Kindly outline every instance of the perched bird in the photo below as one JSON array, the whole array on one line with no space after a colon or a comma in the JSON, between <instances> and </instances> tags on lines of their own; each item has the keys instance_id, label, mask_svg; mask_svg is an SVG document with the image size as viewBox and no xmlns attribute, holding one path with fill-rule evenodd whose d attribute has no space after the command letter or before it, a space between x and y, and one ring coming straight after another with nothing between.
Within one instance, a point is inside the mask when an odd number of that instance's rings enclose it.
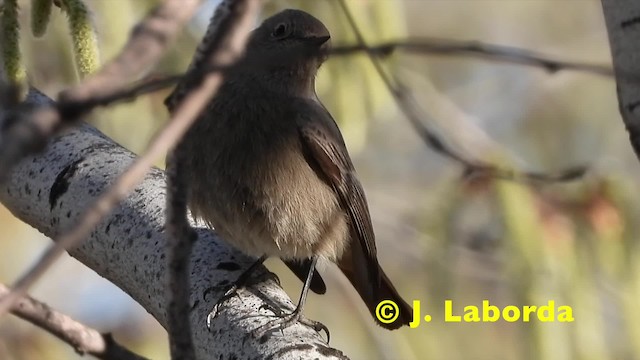
<instances>
[{"instance_id":1,"label":"perched bird","mask_svg":"<svg viewBox=\"0 0 640 360\"><path fill-rule=\"evenodd\" d=\"M268 257L280 257L305 283L297 308L276 324L283 328L299 320L309 288L318 293L324 293L326 289L320 274L314 272L318 259L326 259L336 263L358 292L378 323L388 329L396 329L412 320L412 309L400 296L378 263L373 229L364 193L338 127L330 114L318 99L315 90L315 75L326 57L330 36L322 22L307 13L297 10L285 10L267 19L252 32L243 59L225 74L225 81L218 93L185 136L179 148L187 154L184 167L189 188L188 204L192 214L214 228L224 240L247 254L259 257L255 265L245 272L228 294L243 285L252 270ZM382 300L391 300L399 306L399 316L394 323L381 323L375 315L376 307Z\"/></svg>"}]
</instances>

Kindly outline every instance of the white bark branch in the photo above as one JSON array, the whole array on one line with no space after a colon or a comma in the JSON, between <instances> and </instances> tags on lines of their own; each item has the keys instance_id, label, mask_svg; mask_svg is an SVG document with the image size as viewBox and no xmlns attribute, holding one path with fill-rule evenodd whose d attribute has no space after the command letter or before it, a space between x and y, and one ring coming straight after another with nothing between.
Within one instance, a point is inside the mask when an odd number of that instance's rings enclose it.
<instances>
[{"instance_id":1,"label":"white bark branch","mask_svg":"<svg viewBox=\"0 0 640 360\"><path fill-rule=\"evenodd\" d=\"M346 359L341 352L328 346L321 335L301 324L296 324L280 333L274 333L267 339L256 339L250 332L273 318L270 310L260 308L266 300L290 311L295 306L271 276L266 276L249 289L240 289L239 295L224 303L212 324L211 332L206 329L206 316L221 293L223 286L233 281L254 261L223 243L211 230L199 228L191 259L191 309L190 317L197 357L203 359L231 358L242 359L297 359L306 358L329 359ZM24 159L14 170L7 182L0 186L0 201L16 216L50 237L55 237L76 224L82 213L134 160L135 156L90 126L83 125L51 140L45 153ZM119 287L139 303L166 328L167 243L164 232L165 181L163 171L154 169L136 189L108 216L101 222L86 241L69 253L77 259ZM37 104L46 104L51 101L42 95L32 92L28 101ZM216 290L204 298L207 289L217 286Z\"/></svg>"},{"instance_id":2,"label":"white bark branch","mask_svg":"<svg viewBox=\"0 0 640 360\"><path fill-rule=\"evenodd\" d=\"M636 0L602 0L602 4L608 33L616 77L619 108L633 147L637 157L640 158L640 2Z\"/></svg>"}]
</instances>

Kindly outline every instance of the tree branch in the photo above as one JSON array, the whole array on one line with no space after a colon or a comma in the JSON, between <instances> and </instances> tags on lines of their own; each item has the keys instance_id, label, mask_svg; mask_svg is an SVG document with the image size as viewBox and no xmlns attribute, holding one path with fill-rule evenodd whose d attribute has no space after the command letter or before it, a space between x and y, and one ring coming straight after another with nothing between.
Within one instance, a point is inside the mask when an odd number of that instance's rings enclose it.
<instances>
[{"instance_id":1,"label":"tree branch","mask_svg":"<svg viewBox=\"0 0 640 360\"><path fill-rule=\"evenodd\" d=\"M111 335L98 333L98 331L78 322L72 318L53 309L46 304L36 300L26 295L18 301L11 309L11 313L45 330L73 347L78 354L91 354L99 359L110 360L145 360L146 358L140 356L125 348L116 342ZM0 283L0 297L9 293L10 289Z\"/></svg>"},{"instance_id":2,"label":"tree branch","mask_svg":"<svg viewBox=\"0 0 640 360\"><path fill-rule=\"evenodd\" d=\"M387 56L397 50L412 54L427 55L472 56L495 61L505 62L542 68L551 73L566 70L576 71L609 77L614 75L611 66L555 59L546 55L537 53L527 49L483 43L479 41L460 41L448 39L422 38L413 38L415 39L398 40L367 46L361 44L338 46L334 47L329 53L335 56L343 56L363 51L380 56Z\"/></svg>"},{"instance_id":3,"label":"tree branch","mask_svg":"<svg viewBox=\"0 0 640 360\"><path fill-rule=\"evenodd\" d=\"M640 74L640 2L633 0L602 0L603 11L608 32L616 78L619 109L626 128L629 134L630 141L636 155L640 160L640 82L637 78L629 79L625 74Z\"/></svg>"}]
</instances>

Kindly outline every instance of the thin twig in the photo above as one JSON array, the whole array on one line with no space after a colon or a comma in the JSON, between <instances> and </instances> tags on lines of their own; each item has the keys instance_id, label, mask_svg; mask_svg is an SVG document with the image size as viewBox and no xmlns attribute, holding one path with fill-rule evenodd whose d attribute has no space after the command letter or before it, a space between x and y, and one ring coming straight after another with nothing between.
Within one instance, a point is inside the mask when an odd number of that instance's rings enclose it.
<instances>
[{"instance_id":1,"label":"thin twig","mask_svg":"<svg viewBox=\"0 0 640 360\"><path fill-rule=\"evenodd\" d=\"M110 334L103 334L94 329L87 326L66 315L55 310L46 304L27 296L26 296L11 307L11 313L43 329L73 347L76 352L81 355L88 354L95 356L99 359L110 360L144 360L147 359L134 353L116 342ZM9 288L0 283L0 297L5 295L10 292Z\"/></svg>"},{"instance_id":2,"label":"thin twig","mask_svg":"<svg viewBox=\"0 0 640 360\"><path fill-rule=\"evenodd\" d=\"M205 72L206 67L226 67L236 62L242 54L255 17L258 13L260 0L226 0L219 4L211 20L205 36L196 52L188 73L177 87L167 103L174 118L191 108L197 110L184 120L188 125L181 130L180 138L196 119L222 83L224 73L220 72ZM182 169L185 159L185 155L178 146L168 159L167 229L169 233L169 283L167 296L168 304L168 324L172 359L195 359L189 314L191 290L188 265L194 240L197 236L188 223L186 198L187 190L186 175Z\"/></svg>"},{"instance_id":3,"label":"thin twig","mask_svg":"<svg viewBox=\"0 0 640 360\"><path fill-rule=\"evenodd\" d=\"M540 67L551 73L566 70L576 71L611 77L614 75L611 65L593 64L554 59L549 56L521 48L489 44L477 41L463 41L428 38L414 38L387 42L375 45L367 46L361 44L340 46L336 46L330 51L330 55L339 56L349 55L355 52L363 51L380 56L388 56L397 49L410 53L423 55L430 54L436 55L471 56L492 60L536 67Z\"/></svg>"},{"instance_id":4,"label":"thin twig","mask_svg":"<svg viewBox=\"0 0 640 360\"><path fill-rule=\"evenodd\" d=\"M415 53L423 55L431 54L462 55L472 55L495 61L500 61L539 67L553 73L565 70L582 72L609 77L613 76L613 71L610 66L562 60L556 60L544 55L535 53L525 49L481 43L476 41L465 42L425 39L415 40L409 39L383 43L366 47L361 45L347 45L334 47L327 52L329 56L350 56L359 52L368 52L380 56L387 56L397 49L405 50L410 53ZM118 102L132 100L139 96L154 92L171 86L180 81L185 74L175 74L177 75L155 76L151 79L142 80L129 88L98 95L79 101L69 101L65 106L70 109L93 109L100 106L108 106ZM205 71L209 73L229 70L229 67L219 66L209 66ZM247 61L244 66L252 66L251 62Z\"/></svg>"},{"instance_id":5,"label":"thin twig","mask_svg":"<svg viewBox=\"0 0 640 360\"><path fill-rule=\"evenodd\" d=\"M466 176L488 176L507 180L556 182L573 180L582 176L586 173L587 166L576 166L556 174L549 174L530 172L520 172L508 169L502 169L490 164L467 159L451 148L423 123L419 108L415 104L411 91L397 79L387 74L381 63L380 59L371 52L368 52L371 61L402 112L410 122L414 129L428 146L444 156L456 161L464 166ZM345 0L337 0L355 34L360 47L365 50L370 48L367 44Z\"/></svg>"}]
</instances>

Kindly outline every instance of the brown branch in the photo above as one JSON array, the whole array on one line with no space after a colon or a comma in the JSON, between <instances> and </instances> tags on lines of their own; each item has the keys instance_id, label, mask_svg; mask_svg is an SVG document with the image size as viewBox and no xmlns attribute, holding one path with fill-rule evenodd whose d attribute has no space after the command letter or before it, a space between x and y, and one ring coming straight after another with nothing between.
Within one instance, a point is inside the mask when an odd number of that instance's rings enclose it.
<instances>
[{"instance_id":1,"label":"brown branch","mask_svg":"<svg viewBox=\"0 0 640 360\"><path fill-rule=\"evenodd\" d=\"M223 72L206 72L206 67L228 67L235 63L243 53L252 26L261 4L260 0L225 0L219 4L211 19L207 32L196 52L189 70L168 100L169 108L174 118L192 108L196 110L188 117L188 124L181 134L188 129L217 91L223 80ZM172 359L196 359L189 320L191 287L190 287L188 266L193 244L197 236L188 223L186 198L187 190L186 175L182 168L184 164L184 154L178 146L168 159L167 229L169 233L169 264L170 274L167 301L169 301L168 325Z\"/></svg>"},{"instance_id":2,"label":"brown branch","mask_svg":"<svg viewBox=\"0 0 640 360\"><path fill-rule=\"evenodd\" d=\"M117 343L110 334L103 334L94 329L82 324L70 317L53 309L46 304L27 296L25 296L11 307L11 313L43 329L73 347L77 353L82 355L87 354L93 355L99 359L110 360L144 360L147 359L134 353ZM0 283L0 297L9 293L10 289Z\"/></svg>"},{"instance_id":3,"label":"brown branch","mask_svg":"<svg viewBox=\"0 0 640 360\"><path fill-rule=\"evenodd\" d=\"M185 180L183 152L177 150L168 155L166 163L167 169L166 173L167 185L166 228L169 235L168 239L169 251L169 284L167 288L168 314L168 327L172 358L189 359L195 359L191 329L189 322L190 302L191 291L188 265L193 245L198 236L189 224L187 217L187 188L188 184Z\"/></svg>"},{"instance_id":4,"label":"brown branch","mask_svg":"<svg viewBox=\"0 0 640 360\"><path fill-rule=\"evenodd\" d=\"M612 67L606 65L585 63L554 59L548 56L525 49L484 43L477 41L459 41L447 39L419 38L393 41L367 46L362 44L339 46L334 47L329 53L334 56L343 56L363 51L380 56L387 56L398 49L408 53L424 55L430 54L437 55L471 56L529 66L540 67L551 73L566 70L578 71L610 77L614 76Z\"/></svg>"},{"instance_id":5,"label":"brown branch","mask_svg":"<svg viewBox=\"0 0 640 360\"><path fill-rule=\"evenodd\" d=\"M405 39L373 45L366 47L358 44L352 45L336 46L328 51L329 56L349 56L361 52L369 52L378 56L388 56L397 49L403 50L407 52L422 55L432 54L437 55L466 55L475 56L492 60L539 67L553 73L565 70L583 72L605 76L613 76L613 71L611 67L604 65L592 64L553 59L548 56L536 53L526 49L482 43L477 41L466 42L451 40L423 39ZM93 97L73 106L92 108L99 106L107 106L120 101L124 101L171 86L178 82L185 74L179 74L160 77L143 81L133 87L101 96ZM206 72L226 71L229 67L208 66ZM629 73L628 77L639 78ZM247 66L252 65L248 61Z\"/></svg>"},{"instance_id":6,"label":"brown branch","mask_svg":"<svg viewBox=\"0 0 640 360\"><path fill-rule=\"evenodd\" d=\"M402 112L410 122L414 129L427 145L435 151L465 166L465 176L488 176L507 180L528 181L543 181L548 182L569 181L583 176L587 169L587 166L576 166L565 170L557 174L548 174L533 172L523 172L499 168L493 165L477 161L467 159L456 151L451 148L422 121L419 108L415 104L411 91L397 79L388 74L383 67L379 58L372 52L368 52L369 48L352 14L344 0L338 0L345 15L357 38L359 49L366 50L374 66Z\"/></svg>"}]
</instances>

